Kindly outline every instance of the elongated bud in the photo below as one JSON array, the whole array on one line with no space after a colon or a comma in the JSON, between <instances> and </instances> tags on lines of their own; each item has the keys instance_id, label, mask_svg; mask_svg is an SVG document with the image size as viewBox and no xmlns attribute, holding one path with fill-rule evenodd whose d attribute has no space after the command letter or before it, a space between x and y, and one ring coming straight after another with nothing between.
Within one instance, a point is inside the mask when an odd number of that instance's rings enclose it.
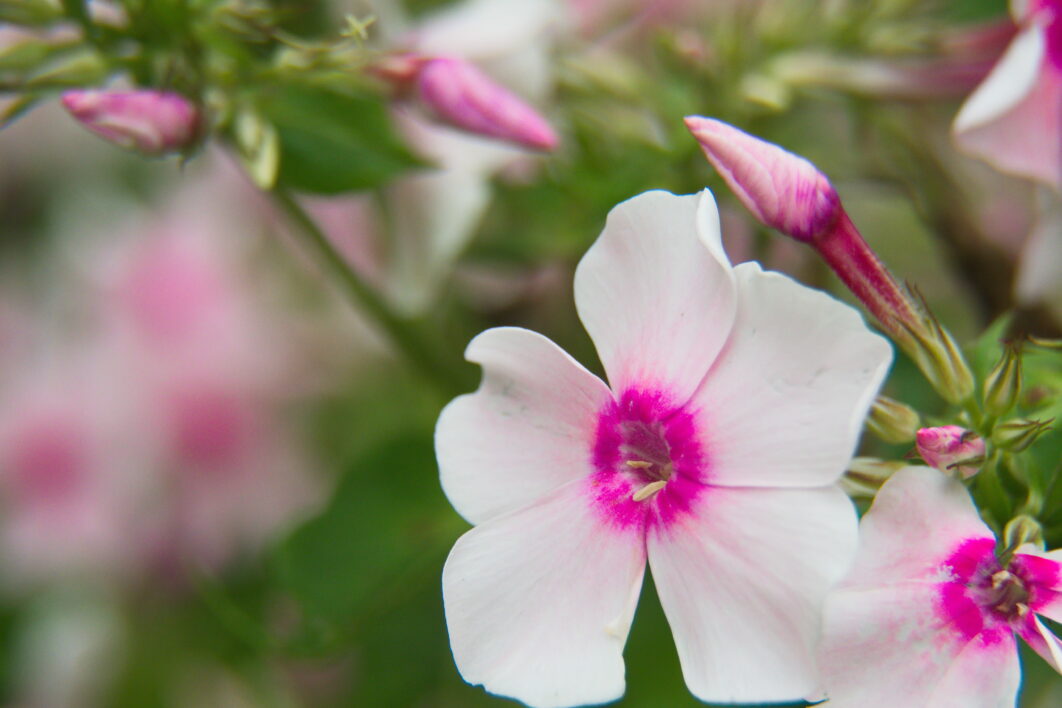
<instances>
[{"instance_id":1,"label":"elongated bud","mask_svg":"<svg viewBox=\"0 0 1062 708\"><path fill-rule=\"evenodd\" d=\"M182 150L194 142L197 136L199 121L199 111L189 100L177 93L151 90L115 91L91 90L76 90L63 93L62 103L71 114L88 129L107 140L127 148L151 155L161 155Z\"/></svg>"},{"instance_id":2,"label":"elongated bud","mask_svg":"<svg viewBox=\"0 0 1062 708\"><path fill-rule=\"evenodd\" d=\"M1023 514L1013 518L1005 527L1002 540L1004 554L1012 556L1015 551L1028 544L1032 544L1042 550L1044 546L1044 541L1042 527L1037 520L1027 515Z\"/></svg>"},{"instance_id":3,"label":"elongated bud","mask_svg":"<svg viewBox=\"0 0 1062 708\"><path fill-rule=\"evenodd\" d=\"M818 236L831 230L843 212L839 197L827 178L810 162L775 145L761 140L718 120L697 116L687 116L685 120L686 125L698 142L707 158L746 207L763 223L803 242L810 243Z\"/></svg>"},{"instance_id":4,"label":"elongated bud","mask_svg":"<svg viewBox=\"0 0 1062 708\"><path fill-rule=\"evenodd\" d=\"M906 466L904 462L890 461L869 457L856 457L850 462L849 467L840 481L841 487L849 496L858 497L873 497L884 483L898 470Z\"/></svg>"},{"instance_id":5,"label":"elongated bud","mask_svg":"<svg viewBox=\"0 0 1062 708\"><path fill-rule=\"evenodd\" d=\"M893 399L883 396L878 396L871 408L867 423L868 429L880 439L886 442L896 444L911 442L915 439L920 421L919 415L913 408Z\"/></svg>"},{"instance_id":6,"label":"elongated bud","mask_svg":"<svg viewBox=\"0 0 1062 708\"><path fill-rule=\"evenodd\" d=\"M517 96L498 84L469 62L451 57L441 57L426 60L420 65L416 80L417 91L422 101L442 120L470 132L501 139L538 150L552 150L557 146L558 138L548 122L534 109Z\"/></svg>"},{"instance_id":7,"label":"elongated bud","mask_svg":"<svg viewBox=\"0 0 1062 708\"><path fill-rule=\"evenodd\" d=\"M903 290L861 235L845 211L838 196L826 176L807 160L719 121L698 116L688 116L685 121L707 157L739 198L762 223L813 247L897 344L913 358L939 393L951 402L965 401L973 392L973 378L960 350L952 338L931 315Z\"/></svg>"},{"instance_id":8,"label":"elongated bud","mask_svg":"<svg viewBox=\"0 0 1062 708\"><path fill-rule=\"evenodd\" d=\"M985 379L984 388L984 407L987 414L994 416L1002 416L1012 409L1020 396L1022 385L1022 376L1021 357L1018 348L1014 346L1008 346L999 361Z\"/></svg>"},{"instance_id":9,"label":"elongated bud","mask_svg":"<svg viewBox=\"0 0 1062 708\"><path fill-rule=\"evenodd\" d=\"M974 390L974 380L973 375L958 344L947 330L931 314L924 317L918 326L907 328L913 342L900 342L938 393L947 400L957 404L970 398Z\"/></svg>"},{"instance_id":10,"label":"elongated bud","mask_svg":"<svg viewBox=\"0 0 1062 708\"><path fill-rule=\"evenodd\" d=\"M945 472L956 470L966 479L977 473L980 465L984 462L985 441L973 432L953 425L934 428L922 428L917 432L916 445L919 454L927 464Z\"/></svg>"},{"instance_id":11,"label":"elongated bud","mask_svg":"<svg viewBox=\"0 0 1062 708\"><path fill-rule=\"evenodd\" d=\"M1026 419L1013 419L997 425L992 432L992 440L998 447L1013 452L1021 452L1029 447L1044 433L1051 429L1054 418L1045 421Z\"/></svg>"}]
</instances>

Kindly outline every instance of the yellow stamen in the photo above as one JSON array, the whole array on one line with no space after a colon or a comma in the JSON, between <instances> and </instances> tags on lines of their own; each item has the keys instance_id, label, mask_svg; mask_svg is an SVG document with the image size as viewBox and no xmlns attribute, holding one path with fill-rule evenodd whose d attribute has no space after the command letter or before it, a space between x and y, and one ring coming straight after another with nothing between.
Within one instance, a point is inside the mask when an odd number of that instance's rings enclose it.
<instances>
[{"instance_id":1,"label":"yellow stamen","mask_svg":"<svg viewBox=\"0 0 1062 708\"><path fill-rule=\"evenodd\" d=\"M651 467L652 463L647 461L639 460L627 460L626 465L632 468L639 469L646 469Z\"/></svg>"},{"instance_id":2,"label":"yellow stamen","mask_svg":"<svg viewBox=\"0 0 1062 708\"><path fill-rule=\"evenodd\" d=\"M640 502L652 496L666 486L667 482L662 480L647 484L635 492L632 496L633 501Z\"/></svg>"}]
</instances>

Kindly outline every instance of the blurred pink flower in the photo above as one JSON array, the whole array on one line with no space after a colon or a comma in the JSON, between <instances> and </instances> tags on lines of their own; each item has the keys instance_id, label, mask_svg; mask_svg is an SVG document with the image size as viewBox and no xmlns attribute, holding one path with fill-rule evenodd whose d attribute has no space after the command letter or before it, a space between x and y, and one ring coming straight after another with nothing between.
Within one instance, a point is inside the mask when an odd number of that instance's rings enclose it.
<instances>
[{"instance_id":1,"label":"blurred pink flower","mask_svg":"<svg viewBox=\"0 0 1062 708\"><path fill-rule=\"evenodd\" d=\"M251 270L246 229L235 228L225 214L234 199L209 175L174 193L174 202L158 216L81 241L75 262L81 277L70 276L61 297L78 300L77 314L58 335L48 333L49 319L40 317L35 337L47 341L47 357L31 350L13 361L18 390L4 390L0 405L0 457L5 474L0 480L5 522L0 525L0 544L21 554L28 577L50 576L71 568L121 578L129 571L182 577L189 564L214 568L241 552L256 548L318 500L320 485L281 414L302 383L290 379L302 340L287 337L286 320L297 317L272 301L265 269ZM52 556L48 569L35 560Z\"/></svg>"},{"instance_id":2,"label":"blurred pink flower","mask_svg":"<svg viewBox=\"0 0 1062 708\"><path fill-rule=\"evenodd\" d=\"M71 114L88 129L110 142L150 155L161 155L179 151L189 146L196 138L200 120L198 108L185 97L174 92L141 89L124 91L98 90L75 90L64 92L61 102Z\"/></svg>"},{"instance_id":3,"label":"blurred pink flower","mask_svg":"<svg viewBox=\"0 0 1062 708\"><path fill-rule=\"evenodd\" d=\"M957 144L963 151L985 160L1003 171L1043 182L1058 190L1062 189L1062 0L1011 0L1012 14L1020 30L995 68L967 100L956 117L953 130Z\"/></svg>"},{"instance_id":4,"label":"blurred pink flower","mask_svg":"<svg viewBox=\"0 0 1062 708\"><path fill-rule=\"evenodd\" d=\"M996 540L961 483L928 467L907 467L895 473L880 490L860 526L860 549L854 568L827 600L825 626L820 658L828 704L840 708L890 708L897 706L1015 706L1021 676L1016 639L1019 635L1056 670L1062 672L1062 645L1040 617L1062 622L1062 551L1043 553L1030 546L1022 547L1005 568L996 556Z\"/></svg>"},{"instance_id":5,"label":"blurred pink flower","mask_svg":"<svg viewBox=\"0 0 1062 708\"><path fill-rule=\"evenodd\" d=\"M503 139L534 149L551 150L557 146L558 138L546 120L533 108L491 79L469 62L453 57L438 57L425 60L418 73L416 82L421 99L441 118L452 125L477 134Z\"/></svg>"},{"instance_id":6,"label":"blurred pink flower","mask_svg":"<svg viewBox=\"0 0 1062 708\"><path fill-rule=\"evenodd\" d=\"M471 341L465 356L485 370L480 390L453 400L440 414L435 439L443 489L460 514L476 526L457 541L443 569L443 593L450 643L464 680L535 706L578 705L616 700L624 691L623 649L648 561L676 642L686 684L699 699L723 703L794 700L817 684L813 657L824 594L843 574L854 551L855 519L851 503L835 484L850 458L865 415L890 363L891 349L852 308L751 262L733 268L722 251L717 210L710 192L680 197L657 190L615 206L601 235L581 261L575 275L576 306L608 375L608 386L543 336L520 328L491 328Z\"/></svg>"},{"instance_id":7,"label":"blurred pink flower","mask_svg":"<svg viewBox=\"0 0 1062 708\"><path fill-rule=\"evenodd\" d=\"M429 304L474 233L491 199L490 179L495 175L537 163L535 154L500 141L479 136L438 124L406 104L395 109L396 125L412 148L433 166L396 181L384 192L390 241L393 245L386 281L389 296L399 309L412 313L420 312ZM473 64L487 76L533 106L545 103L553 84L550 49L561 11L558 0L466 0L431 14L396 44L417 55L456 57Z\"/></svg>"}]
</instances>

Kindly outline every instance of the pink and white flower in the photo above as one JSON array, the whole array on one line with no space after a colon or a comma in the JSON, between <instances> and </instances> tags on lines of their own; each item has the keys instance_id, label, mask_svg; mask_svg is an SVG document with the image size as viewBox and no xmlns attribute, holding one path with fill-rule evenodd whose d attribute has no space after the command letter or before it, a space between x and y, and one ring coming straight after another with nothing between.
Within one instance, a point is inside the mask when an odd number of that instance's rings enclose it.
<instances>
[{"instance_id":1,"label":"pink and white flower","mask_svg":"<svg viewBox=\"0 0 1062 708\"><path fill-rule=\"evenodd\" d=\"M990 74L966 101L955 120L953 130L957 144L964 152L989 162L1003 171L1043 182L1057 189L1062 189L1062 0L1011 0L1012 15L1020 30Z\"/></svg>"},{"instance_id":2,"label":"pink and white flower","mask_svg":"<svg viewBox=\"0 0 1062 708\"><path fill-rule=\"evenodd\" d=\"M828 599L821 660L829 706L867 708L905 706L1013 707L1021 677L1015 636L1020 636L1057 670L1062 671L1062 645L1039 617L1062 621L1062 551L1043 553L1025 545L1004 568L995 554L996 538L981 520L967 491L960 482L925 466L900 469L882 488L860 526L860 553L852 572Z\"/></svg>"},{"instance_id":3,"label":"pink and white flower","mask_svg":"<svg viewBox=\"0 0 1062 708\"><path fill-rule=\"evenodd\" d=\"M479 391L457 398L443 410L436 429L436 447L444 492L473 528L458 540L443 569L444 601L453 654L464 680L537 707L613 701L625 691L622 651L632 620L647 560L674 635L686 683L697 698L723 702L779 701L807 695L817 683L814 653L824 595L846 570L854 551L855 521L852 505L835 484L852 455L867 410L891 360L886 340L870 332L855 309L750 262L732 268L721 246L717 206L709 192L683 197L656 190L629 200L612 210L602 235L582 260L575 275L576 308L597 348L610 385L588 372L549 339L522 328L495 328L472 340L465 356L485 369Z\"/></svg>"}]
</instances>

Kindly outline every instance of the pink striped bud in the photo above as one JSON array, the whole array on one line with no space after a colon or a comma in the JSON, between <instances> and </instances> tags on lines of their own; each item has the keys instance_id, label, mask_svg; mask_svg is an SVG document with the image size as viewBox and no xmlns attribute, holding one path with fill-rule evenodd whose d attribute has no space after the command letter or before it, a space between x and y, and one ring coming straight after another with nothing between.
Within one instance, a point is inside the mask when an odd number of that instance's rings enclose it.
<instances>
[{"instance_id":1,"label":"pink striped bud","mask_svg":"<svg viewBox=\"0 0 1062 708\"><path fill-rule=\"evenodd\" d=\"M828 179L808 161L770 143L763 141L720 121L698 116L689 116L684 121L699 143L706 156L746 207L763 223L803 242L808 242L831 229L841 216L842 210L839 198Z\"/></svg>"},{"instance_id":2,"label":"pink striped bud","mask_svg":"<svg viewBox=\"0 0 1062 708\"><path fill-rule=\"evenodd\" d=\"M541 115L521 99L495 82L469 62L454 57L440 57L426 60L420 67L416 82L420 98L444 121L467 131L513 142L528 147L543 150L553 150L559 142L555 132Z\"/></svg>"},{"instance_id":3,"label":"pink striped bud","mask_svg":"<svg viewBox=\"0 0 1062 708\"><path fill-rule=\"evenodd\" d=\"M707 157L738 197L761 222L814 248L841 280L877 319L883 328L913 359L937 391L950 402L965 401L973 391L972 375L951 335L903 290L861 235L845 211L838 196L826 176L807 160L719 121L691 115L684 120Z\"/></svg>"},{"instance_id":4,"label":"pink striped bud","mask_svg":"<svg viewBox=\"0 0 1062 708\"><path fill-rule=\"evenodd\" d=\"M74 90L63 93L62 103L71 114L88 129L112 143L150 155L161 155L178 151L190 145L197 138L199 123L199 112L193 103L178 93L153 90L114 91L98 90Z\"/></svg>"},{"instance_id":5,"label":"pink striped bud","mask_svg":"<svg viewBox=\"0 0 1062 708\"><path fill-rule=\"evenodd\" d=\"M938 427L920 429L916 436L916 446L919 454L927 464L947 473L955 469L966 479L976 474L984 460L985 450L984 440L973 432L954 425Z\"/></svg>"}]
</instances>

